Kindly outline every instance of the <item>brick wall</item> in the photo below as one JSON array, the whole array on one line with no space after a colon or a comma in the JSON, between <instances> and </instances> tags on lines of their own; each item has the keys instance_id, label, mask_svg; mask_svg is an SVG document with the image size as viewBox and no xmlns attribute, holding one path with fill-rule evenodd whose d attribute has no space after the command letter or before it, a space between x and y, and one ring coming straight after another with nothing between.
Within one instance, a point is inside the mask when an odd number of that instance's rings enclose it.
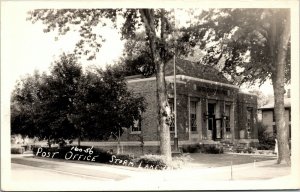
<instances>
[{"instance_id":1,"label":"brick wall","mask_svg":"<svg viewBox=\"0 0 300 192\"><path fill-rule=\"evenodd\" d=\"M136 95L142 96L145 98L146 106L146 110L142 115L141 127L142 127L141 133L139 134L132 133L130 127L126 132L125 131L121 137L121 141L138 141L140 140L139 136L142 136L144 141L148 141L159 140L159 133L157 127L157 116L156 87L155 80L151 81L145 81L128 83L128 88Z\"/></svg>"},{"instance_id":2,"label":"brick wall","mask_svg":"<svg viewBox=\"0 0 300 192\"><path fill-rule=\"evenodd\" d=\"M253 112L253 119L251 137L253 139L257 139L257 129L254 125L257 120L257 99L255 95L240 93L238 88L225 86L218 83L211 83L189 80L182 81L178 81L177 86L177 121L178 137L179 141L188 140L190 139L189 126L189 98L197 98L201 103L201 113L197 114L198 124L199 122L202 135L199 134L202 139L207 139L207 122L205 118L203 118L203 113L207 111L207 103L209 99L217 101L217 110L220 117L224 111L224 104L226 103L232 105L232 115L234 120L232 120L234 139L240 139L240 130L245 129L247 125L247 108L252 108ZM157 113L156 90L156 82L154 78L150 79L130 80L127 87L136 95L143 96L146 102L146 110L142 115L142 120L141 125L142 129L140 134L133 134L129 128L121 137L121 141L138 141L140 140L139 136L142 136L144 141L159 141L159 132L157 126ZM167 80L168 98L174 98L173 87L173 80ZM171 139L172 141L175 133L171 133Z\"/></svg>"},{"instance_id":3,"label":"brick wall","mask_svg":"<svg viewBox=\"0 0 300 192\"><path fill-rule=\"evenodd\" d=\"M239 137L235 137L241 139L240 136L240 132L241 130L245 130L244 133L244 138L248 139L247 138L247 130L246 132L247 124L247 109L252 109L252 115L253 119L251 121L251 133L250 135L251 139L257 139L258 137L258 132L256 124L257 120L257 96L251 94L239 93L238 95L237 104L237 106L236 104L238 115L237 113L238 120L237 124L238 128L235 133Z\"/></svg>"}]
</instances>

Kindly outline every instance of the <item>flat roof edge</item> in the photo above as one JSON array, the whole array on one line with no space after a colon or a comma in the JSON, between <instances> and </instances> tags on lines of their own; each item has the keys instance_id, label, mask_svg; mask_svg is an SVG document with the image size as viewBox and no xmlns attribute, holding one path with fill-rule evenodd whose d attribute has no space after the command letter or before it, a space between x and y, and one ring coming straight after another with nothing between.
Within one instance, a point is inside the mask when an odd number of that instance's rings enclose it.
<instances>
[{"instance_id":1,"label":"flat roof edge","mask_svg":"<svg viewBox=\"0 0 300 192\"><path fill-rule=\"evenodd\" d=\"M176 75L176 79L187 80L191 80L200 82L209 83L216 85L224 86L233 88L238 89L240 88L238 86L225 83L219 82L203 79L198 78L184 75ZM130 79L126 82L131 83L147 81L151 81L156 79L156 77L149 77L151 78L134 79ZM166 76L165 79L168 80L175 78L172 76Z\"/></svg>"}]
</instances>

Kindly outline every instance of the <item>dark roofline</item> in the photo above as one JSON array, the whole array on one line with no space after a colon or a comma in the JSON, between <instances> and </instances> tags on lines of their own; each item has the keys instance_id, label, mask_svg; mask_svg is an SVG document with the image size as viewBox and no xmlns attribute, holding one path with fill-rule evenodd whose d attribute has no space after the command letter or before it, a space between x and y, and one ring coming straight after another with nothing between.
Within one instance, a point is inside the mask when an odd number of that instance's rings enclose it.
<instances>
[{"instance_id":1,"label":"dark roofline","mask_svg":"<svg viewBox=\"0 0 300 192\"><path fill-rule=\"evenodd\" d=\"M269 108L258 108L258 110L266 111L273 110L274 110L274 106L273 108L271 107ZM283 108L287 109L291 109L291 107L286 106Z\"/></svg>"}]
</instances>

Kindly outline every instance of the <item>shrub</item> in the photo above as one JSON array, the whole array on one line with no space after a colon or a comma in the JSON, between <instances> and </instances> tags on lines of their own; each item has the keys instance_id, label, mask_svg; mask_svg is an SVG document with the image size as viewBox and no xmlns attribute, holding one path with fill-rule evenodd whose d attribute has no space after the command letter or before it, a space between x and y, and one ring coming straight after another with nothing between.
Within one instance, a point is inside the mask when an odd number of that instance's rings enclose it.
<instances>
[{"instance_id":1,"label":"shrub","mask_svg":"<svg viewBox=\"0 0 300 192\"><path fill-rule=\"evenodd\" d=\"M150 155L144 155L139 158L138 157L135 161L140 165L142 165L142 167L145 167L147 165L152 165L158 169L161 170L161 169L165 169L167 167L167 163L165 158L163 156L157 155L152 155L148 154Z\"/></svg>"},{"instance_id":2,"label":"shrub","mask_svg":"<svg viewBox=\"0 0 300 192\"><path fill-rule=\"evenodd\" d=\"M25 148L23 147L12 147L11 150L11 154L23 154L25 152Z\"/></svg>"},{"instance_id":3,"label":"shrub","mask_svg":"<svg viewBox=\"0 0 300 192\"><path fill-rule=\"evenodd\" d=\"M31 146L29 145L22 145L23 148L24 146L24 150L27 151L31 150Z\"/></svg>"},{"instance_id":4,"label":"shrub","mask_svg":"<svg viewBox=\"0 0 300 192\"><path fill-rule=\"evenodd\" d=\"M255 142L250 142L249 147L256 148L259 146L259 143Z\"/></svg>"},{"instance_id":5,"label":"shrub","mask_svg":"<svg viewBox=\"0 0 300 192\"><path fill-rule=\"evenodd\" d=\"M204 149L204 153L215 154L220 154L224 152L223 149L223 147L218 145L207 145L209 146L205 146Z\"/></svg>"},{"instance_id":6,"label":"shrub","mask_svg":"<svg viewBox=\"0 0 300 192\"><path fill-rule=\"evenodd\" d=\"M188 145L182 146L182 152L185 153L199 153L200 151L200 145L198 144L191 144L193 145Z\"/></svg>"},{"instance_id":7,"label":"shrub","mask_svg":"<svg viewBox=\"0 0 300 192\"><path fill-rule=\"evenodd\" d=\"M258 137L259 143L257 147L257 149L262 150L273 150L275 146L275 141L276 135L271 135L273 134L267 131L267 126L263 125L262 122L258 122L257 124L258 132Z\"/></svg>"},{"instance_id":8,"label":"shrub","mask_svg":"<svg viewBox=\"0 0 300 192\"><path fill-rule=\"evenodd\" d=\"M61 159L65 159L65 155L70 151L73 146L66 146L64 147L50 147L52 148L46 147L42 147L43 150L42 151L47 153L49 152L53 153L54 152L60 152L55 155L55 158ZM98 148L94 148L92 149L93 153L92 156L98 155L97 159L96 157L96 162L104 163L108 163L111 158L111 154L107 152L102 149ZM86 153L79 151L72 151L73 154L83 155L87 155ZM83 149L81 150L86 150L86 149L91 147L87 146L80 146L79 148ZM36 154L39 147L34 147L33 149L33 153ZM43 154L39 153L38 156L40 156Z\"/></svg>"},{"instance_id":9,"label":"shrub","mask_svg":"<svg viewBox=\"0 0 300 192\"><path fill-rule=\"evenodd\" d=\"M67 146L65 147L54 147L50 148L46 147L41 147L42 149L38 154L39 147L34 147L33 152L35 155L44 157L62 159L71 160L89 161L95 156L94 161L100 163L128 166L162 170L167 168L168 166L163 156L155 155L145 155L138 158L133 158L132 156L124 154L114 154L108 151L98 148L92 148L92 150L87 150L92 147L82 146L78 147L78 150L72 149L73 146ZM90 159L86 157L90 155ZM81 157L79 160L79 155ZM52 156L55 153L53 157Z\"/></svg>"},{"instance_id":10,"label":"shrub","mask_svg":"<svg viewBox=\"0 0 300 192\"><path fill-rule=\"evenodd\" d=\"M244 148L243 152L246 153L254 153L254 149L251 147L247 147L245 148Z\"/></svg>"},{"instance_id":11,"label":"shrub","mask_svg":"<svg viewBox=\"0 0 300 192\"><path fill-rule=\"evenodd\" d=\"M192 144L194 145L190 145L184 146L182 147L182 151L185 153L197 153L202 152L200 153L216 154L220 154L224 152L223 149L224 148L220 145L212 144L201 144L203 145L197 144Z\"/></svg>"}]
</instances>

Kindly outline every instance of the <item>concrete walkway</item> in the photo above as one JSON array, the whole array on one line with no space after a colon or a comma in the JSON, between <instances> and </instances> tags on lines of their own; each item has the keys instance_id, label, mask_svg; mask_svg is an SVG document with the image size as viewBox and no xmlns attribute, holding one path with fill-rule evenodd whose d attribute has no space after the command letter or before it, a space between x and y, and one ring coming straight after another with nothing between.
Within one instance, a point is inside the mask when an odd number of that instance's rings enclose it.
<instances>
[{"instance_id":1,"label":"concrete walkway","mask_svg":"<svg viewBox=\"0 0 300 192\"><path fill-rule=\"evenodd\" d=\"M217 167L212 168L195 166L195 164L189 164L182 169L174 170L166 170L162 171L142 169L127 167L85 162L67 162L63 160L39 158L33 158L28 155L12 155L12 163L24 165L32 165L48 169L52 169L52 171L64 171L77 174L87 178L83 184L79 182L64 181L61 185L65 185L63 189L70 190L166 190L171 189L175 190L200 189L261 189L289 189L298 188L294 177L290 173L292 168L276 164L276 160L261 161L259 162L231 166ZM91 180L87 177L91 175Z\"/></svg>"},{"instance_id":2,"label":"concrete walkway","mask_svg":"<svg viewBox=\"0 0 300 192\"><path fill-rule=\"evenodd\" d=\"M144 189L155 190L165 190L169 189L173 190L200 189L219 189L217 190L228 189L284 189L297 188L294 183L290 174L290 167L277 165L275 160L271 160L269 161L265 161L259 162L254 165L254 163L232 166L212 168L186 168L178 170L174 170L152 173L143 177L135 178L129 178L120 182L126 185L134 186L131 190L140 190ZM146 181L151 181L151 185L150 183Z\"/></svg>"}]
</instances>

